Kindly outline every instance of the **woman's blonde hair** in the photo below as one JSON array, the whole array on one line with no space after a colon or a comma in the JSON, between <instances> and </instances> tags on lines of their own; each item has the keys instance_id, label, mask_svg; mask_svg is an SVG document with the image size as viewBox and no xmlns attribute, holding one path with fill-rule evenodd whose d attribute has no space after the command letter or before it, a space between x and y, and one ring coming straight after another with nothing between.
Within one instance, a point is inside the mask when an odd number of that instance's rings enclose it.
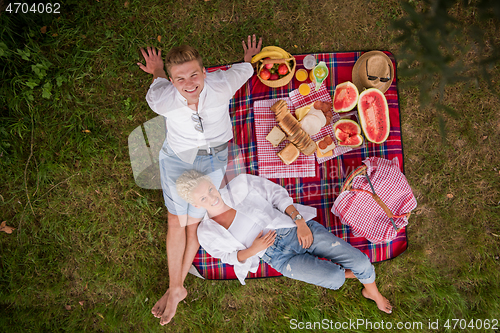
<instances>
[{"instance_id":1,"label":"woman's blonde hair","mask_svg":"<svg viewBox=\"0 0 500 333\"><path fill-rule=\"evenodd\" d=\"M212 183L210 176L201 173L195 170L188 170L179 177L176 182L176 188L179 196L187 202L194 205L194 202L191 195L194 189L203 181L207 181Z\"/></svg>"},{"instance_id":2,"label":"woman's blonde hair","mask_svg":"<svg viewBox=\"0 0 500 333\"><path fill-rule=\"evenodd\" d=\"M167 54L165 59L165 63L166 69L170 77L170 70L173 66L182 64L193 60L197 60L201 68L203 68L202 58L198 51L192 47L187 45L184 45L172 48Z\"/></svg>"}]
</instances>

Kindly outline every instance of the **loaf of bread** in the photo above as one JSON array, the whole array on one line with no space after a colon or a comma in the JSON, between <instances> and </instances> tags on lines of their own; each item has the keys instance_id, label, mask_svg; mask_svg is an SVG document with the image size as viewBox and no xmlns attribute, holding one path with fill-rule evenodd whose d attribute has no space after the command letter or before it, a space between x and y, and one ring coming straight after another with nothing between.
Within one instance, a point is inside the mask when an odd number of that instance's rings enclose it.
<instances>
[{"instance_id":1,"label":"loaf of bread","mask_svg":"<svg viewBox=\"0 0 500 333\"><path fill-rule=\"evenodd\" d=\"M307 155L311 155L317 150L316 144L304 130L302 129L300 124L296 118L290 114L286 103L284 100L280 100L271 106L271 110L274 113L279 126L287 136L291 143L292 143L303 153Z\"/></svg>"}]
</instances>

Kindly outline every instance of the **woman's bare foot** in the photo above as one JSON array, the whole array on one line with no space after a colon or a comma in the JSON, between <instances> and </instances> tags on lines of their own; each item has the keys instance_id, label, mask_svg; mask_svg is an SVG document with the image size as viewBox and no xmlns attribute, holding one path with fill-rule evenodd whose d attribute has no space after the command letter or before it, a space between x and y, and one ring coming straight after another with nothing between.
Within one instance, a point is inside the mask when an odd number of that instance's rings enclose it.
<instances>
[{"instance_id":1,"label":"woman's bare foot","mask_svg":"<svg viewBox=\"0 0 500 333\"><path fill-rule=\"evenodd\" d=\"M163 312L161 316L160 323L162 325L168 324L176 313L177 306L179 302L183 300L187 295L187 290L183 287L174 289L169 288L169 294L166 301L166 305Z\"/></svg>"},{"instance_id":2,"label":"woman's bare foot","mask_svg":"<svg viewBox=\"0 0 500 333\"><path fill-rule=\"evenodd\" d=\"M168 297L169 291L170 290L169 288L166 292L154 306L151 311L154 316L154 317L159 318L161 317L165 309Z\"/></svg>"},{"instance_id":3,"label":"woman's bare foot","mask_svg":"<svg viewBox=\"0 0 500 333\"><path fill-rule=\"evenodd\" d=\"M388 300L382 295L378 292L379 293L375 295L371 295L365 287L362 291L362 295L366 298L374 301L377 305L377 306L380 310L389 314L392 313L392 306Z\"/></svg>"}]
</instances>

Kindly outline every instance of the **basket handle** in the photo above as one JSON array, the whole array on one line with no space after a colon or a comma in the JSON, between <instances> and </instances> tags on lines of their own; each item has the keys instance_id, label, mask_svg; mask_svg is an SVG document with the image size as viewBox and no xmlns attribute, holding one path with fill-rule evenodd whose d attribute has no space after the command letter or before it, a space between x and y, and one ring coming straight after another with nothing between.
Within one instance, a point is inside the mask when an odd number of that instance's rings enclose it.
<instances>
[{"instance_id":1,"label":"basket handle","mask_svg":"<svg viewBox=\"0 0 500 333\"><path fill-rule=\"evenodd\" d=\"M284 63L293 59L294 58L286 58L282 59L266 59L262 60L262 64L269 64Z\"/></svg>"},{"instance_id":2,"label":"basket handle","mask_svg":"<svg viewBox=\"0 0 500 333\"><path fill-rule=\"evenodd\" d=\"M398 229L394 221L394 218L410 217L411 212L400 215L394 215L388 207L380 198L375 192L375 191L370 179L366 173L364 175L367 179L372 191L372 192L366 191L368 190L350 188L350 190L358 192L362 192L370 194L375 201L384 211L392 223L393 226L397 233Z\"/></svg>"}]
</instances>

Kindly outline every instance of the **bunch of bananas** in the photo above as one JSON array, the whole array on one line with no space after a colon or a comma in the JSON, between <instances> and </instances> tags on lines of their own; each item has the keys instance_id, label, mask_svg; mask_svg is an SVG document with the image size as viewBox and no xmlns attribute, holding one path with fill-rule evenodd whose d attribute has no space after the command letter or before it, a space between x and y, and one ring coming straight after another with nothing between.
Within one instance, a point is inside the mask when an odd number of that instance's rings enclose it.
<instances>
[{"instance_id":1,"label":"bunch of bananas","mask_svg":"<svg viewBox=\"0 0 500 333\"><path fill-rule=\"evenodd\" d=\"M281 48L276 46L267 46L263 48L262 47L261 51L252 58L251 63L253 64L265 58L276 59L288 59L290 58L290 54Z\"/></svg>"}]
</instances>

